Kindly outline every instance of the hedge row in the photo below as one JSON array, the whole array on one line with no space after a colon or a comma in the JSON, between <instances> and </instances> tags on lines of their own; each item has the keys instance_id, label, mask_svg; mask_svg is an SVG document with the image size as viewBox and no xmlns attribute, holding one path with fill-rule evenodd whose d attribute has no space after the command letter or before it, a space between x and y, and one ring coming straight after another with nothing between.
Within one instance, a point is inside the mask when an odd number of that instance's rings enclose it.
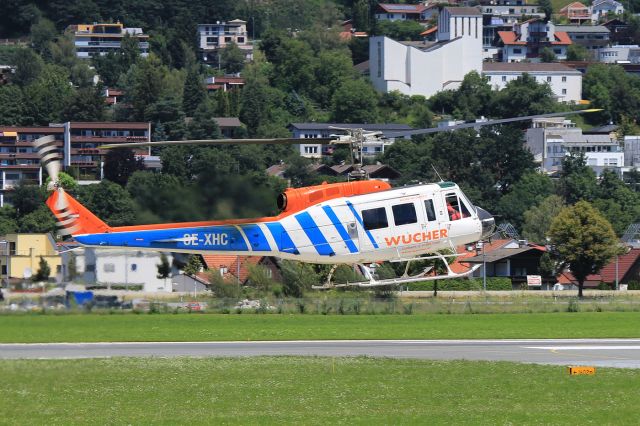
<instances>
[{"instance_id":1,"label":"hedge row","mask_svg":"<svg viewBox=\"0 0 640 426\"><path fill-rule=\"evenodd\" d=\"M459 291L482 290L483 286L483 279L444 279L442 280L438 280L438 290L449 291ZM501 277L487 277L487 290L512 290L511 278ZM411 291L433 291L434 281L424 281L422 282L410 283L403 286L404 287Z\"/></svg>"}]
</instances>

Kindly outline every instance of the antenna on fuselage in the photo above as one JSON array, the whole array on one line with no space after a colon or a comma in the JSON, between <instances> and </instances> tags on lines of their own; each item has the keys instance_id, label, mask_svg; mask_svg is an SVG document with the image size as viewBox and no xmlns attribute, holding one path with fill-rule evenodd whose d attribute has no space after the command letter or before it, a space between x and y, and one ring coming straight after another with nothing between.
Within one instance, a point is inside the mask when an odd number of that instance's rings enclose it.
<instances>
[{"instance_id":1,"label":"antenna on fuselage","mask_svg":"<svg viewBox=\"0 0 640 426\"><path fill-rule=\"evenodd\" d=\"M440 180L440 182L444 182L444 181L433 164L431 164L432 167L437 176Z\"/></svg>"}]
</instances>

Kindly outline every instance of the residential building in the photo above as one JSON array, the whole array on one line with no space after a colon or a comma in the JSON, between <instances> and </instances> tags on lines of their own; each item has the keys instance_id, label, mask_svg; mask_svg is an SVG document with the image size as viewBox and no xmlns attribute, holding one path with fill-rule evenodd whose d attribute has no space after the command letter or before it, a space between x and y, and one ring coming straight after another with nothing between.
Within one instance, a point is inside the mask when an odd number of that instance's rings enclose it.
<instances>
[{"instance_id":1,"label":"residential building","mask_svg":"<svg viewBox=\"0 0 640 426\"><path fill-rule=\"evenodd\" d=\"M43 174L37 152L33 144L33 140L45 136L52 135L55 139L57 145L62 153L67 134L62 127L55 127L27 126L22 127L8 126L0 126L0 176L1 180L0 193L0 206L4 206L6 202L11 203L11 191L20 183L43 185Z\"/></svg>"},{"instance_id":2,"label":"residential building","mask_svg":"<svg viewBox=\"0 0 640 426\"><path fill-rule=\"evenodd\" d=\"M241 77L233 76L225 76L221 77L214 76L208 77L205 81L207 91L212 92L219 90L226 92L233 90L239 90L243 88L245 84L245 79Z\"/></svg>"},{"instance_id":3,"label":"residential building","mask_svg":"<svg viewBox=\"0 0 640 426\"><path fill-rule=\"evenodd\" d=\"M0 64L0 85L3 85L9 82L10 76L14 71L14 67L10 65L4 65Z\"/></svg>"},{"instance_id":4,"label":"residential building","mask_svg":"<svg viewBox=\"0 0 640 426\"><path fill-rule=\"evenodd\" d=\"M617 1L613 0L594 0L591 5L591 18L592 22L596 23L600 21L605 19L612 14L619 15L624 14L624 8L622 4Z\"/></svg>"},{"instance_id":5,"label":"residential building","mask_svg":"<svg viewBox=\"0 0 640 426\"><path fill-rule=\"evenodd\" d=\"M125 92L119 89L109 88L105 88L104 90L104 94L106 102L109 105L115 105L119 102L120 102Z\"/></svg>"},{"instance_id":6,"label":"residential building","mask_svg":"<svg viewBox=\"0 0 640 426\"><path fill-rule=\"evenodd\" d=\"M149 53L149 36L144 34L141 28L125 28L123 24L119 23L105 23L83 24L71 25L67 27L66 31L72 33L77 57L87 59L96 56L103 56L110 52L117 52L121 47L122 40L126 35L137 40L141 56L146 57Z\"/></svg>"},{"instance_id":7,"label":"residential building","mask_svg":"<svg viewBox=\"0 0 640 426\"><path fill-rule=\"evenodd\" d=\"M554 118L534 119L531 128L527 129L526 136L526 146L533 154L542 171L553 174L562 170L562 159L571 153L583 153L589 166L599 175L606 169L613 169L619 172L625 164L625 154L614 135L606 134L585 134L569 120L561 118Z\"/></svg>"},{"instance_id":8,"label":"residential building","mask_svg":"<svg viewBox=\"0 0 640 426\"><path fill-rule=\"evenodd\" d=\"M57 251L56 242L51 234L10 233L1 237L0 246L0 273L5 284L11 279L21 280L30 278L37 273L41 256L48 263L51 273L50 277L55 278L61 271L61 257Z\"/></svg>"},{"instance_id":9,"label":"residential building","mask_svg":"<svg viewBox=\"0 0 640 426\"><path fill-rule=\"evenodd\" d=\"M521 76L525 73L535 78L538 83L548 83L556 98L560 102L578 102L581 100L582 80L582 73L565 65L558 63L527 63L523 62L509 63L502 62L490 63L488 62L483 64L483 71L484 76L488 77L490 84L494 90L500 90L504 88L508 82Z\"/></svg>"},{"instance_id":10,"label":"residential building","mask_svg":"<svg viewBox=\"0 0 640 426\"><path fill-rule=\"evenodd\" d=\"M433 14L437 14L438 9L436 4L428 6L421 4L389 4L381 3L376 6L375 15L376 20L381 21L405 21L410 20L423 22L428 20Z\"/></svg>"},{"instance_id":11,"label":"residential building","mask_svg":"<svg viewBox=\"0 0 640 426\"><path fill-rule=\"evenodd\" d=\"M341 25L343 30L339 34L341 39L347 41L353 38L365 38L370 36L367 32L359 31L353 26L353 19L348 19L350 20L343 21Z\"/></svg>"},{"instance_id":12,"label":"residential building","mask_svg":"<svg viewBox=\"0 0 640 426\"><path fill-rule=\"evenodd\" d=\"M556 31L561 31L567 33L572 42L572 43L583 46L589 50L594 50L609 46L610 44L610 32L607 27L600 25L556 25Z\"/></svg>"},{"instance_id":13,"label":"residential building","mask_svg":"<svg viewBox=\"0 0 640 426\"><path fill-rule=\"evenodd\" d=\"M117 286L118 289L134 289L149 292L173 292L172 280L171 276L165 279L157 277L158 271L157 267L161 262L161 254L157 252L109 248L110 249L90 248L79 246L71 243L64 246L62 254L62 278L65 282L70 280L70 268L75 262L75 281L88 285L109 288ZM178 275L178 270L173 266L171 275ZM167 254L167 259L171 265L173 258L171 254Z\"/></svg>"},{"instance_id":14,"label":"residential building","mask_svg":"<svg viewBox=\"0 0 640 426\"><path fill-rule=\"evenodd\" d=\"M213 118L219 126L222 136L225 138L234 138L237 131L242 127L242 123L240 122L239 118L235 117L215 117Z\"/></svg>"},{"instance_id":15,"label":"residential building","mask_svg":"<svg viewBox=\"0 0 640 426\"><path fill-rule=\"evenodd\" d=\"M599 62L617 64L621 64L625 63L632 64L640 64L640 46L636 45L614 45L614 46L602 48L597 50L597 58Z\"/></svg>"},{"instance_id":16,"label":"residential building","mask_svg":"<svg viewBox=\"0 0 640 426\"><path fill-rule=\"evenodd\" d=\"M507 277L511 278L513 288L518 289L527 284L527 275L540 275L539 265L541 256L546 252L546 247L532 244L525 240L518 240L508 239L506 240L496 240L484 243L478 243L473 256L466 256L462 259L460 259L460 263L471 265L482 265L472 273L472 277L481 277L485 276L484 268L486 268L486 277Z\"/></svg>"},{"instance_id":17,"label":"residential building","mask_svg":"<svg viewBox=\"0 0 640 426\"><path fill-rule=\"evenodd\" d=\"M239 256L217 255L202 255L207 270L217 270L226 281L243 285L247 284L250 279L251 269L258 266L263 268L268 278L272 279L277 282L281 282L282 278L280 267L276 258L267 256Z\"/></svg>"},{"instance_id":18,"label":"residential building","mask_svg":"<svg viewBox=\"0 0 640 426\"><path fill-rule=\"evenodd\" d=\"M602 25L611 31L609 36L611 44L616 45L618 44L623 45L628 45L633 44L633 39L630 32L628 24L620 19L616 18L610 20L603 23Z\"/></svg>"},{"instance_id":19,"label":"residential building","mask_svg":"<svg viewBox=\"0 0 640 426\"><path fill-rule=\"evenodd\" d=\"M557 59L561 60L566 59L567 49L572 42L567 33L561 30L551 22L546 22L538 17L521 23L515 24L512 31L498 31L501 61L506 62L519 62L525 60L536 60L544 48L551 49Z\"/></svg>"},{"instance_id":20,"label":"residential building","mask_svg":"<svg viewBox=\"0 0 640 426\"><path fill-rule=\"evenodd\" d=\"M378 163L371 165L363 165L361 168L365 175L372 179L387 181L399 178L402 175L396 170L390 166ZM331 168L336 175L344 176L348 176L356 170L354 164L342 164L333 166Z\"/></svg>"},{"instance_id":21,"label":"residential building","mask_svg":"<svg viewBox=\"0 0 640 426\"><path fill-rule=\"evenodd\" d=\"M308 140L309 143L301 143L299 146L300 155L307 158L320 158L324 155L330 155L332 152L328 146L319 144L313 144L311 139L322 138L327 138L333 135L346 134L341 128L348 128L361 129L371 132L381 132L385 139L381 140L373 139L364 143L363 156L373 156L384 153L385 147L392 144L396 139L390 136L395 132L412 130L411 127L405 124L379 124L357 123L348 124L340 123L291 123L288 127L292 133L292 137Z\"/></svg>"},{"instance_id":22,"label":"residential building","mask_svg":"<svg viewBox=\"0 0 640 426\"><path fill-rule=\"evenodd\" d=\"M616 284L618 287L627 285L631 282L635 282L640 281L640 248L629 248L626 253L615 257L597 273L588 275L585 280L584 285L585 288L597 288L603 283L607 285L612 289L616 289ZM560 289L577 289L578 281L569 270L561 272L556 278Z\"/></svg>"},{"instance_id":23,"label":"residential building","mask_svg":"<svg viewBox=\"0 0 640 426\"><path fill-rule=\"evenodd\" d=\"M640 168L640 136L624 136L624 166L631 168Z\"/></svg>"},{"instance_id":24,"label":"residential building","mask_svg":"<svg viewBox=\"0 0 640 426\"><path fill-rule=\"evenodd\" d=\"M222 49L234 43L238 48L242 50L247 61L253 59L253 44L249 39L246 27L246 21L237 19L227 22L222 22L218 21L214 24L197 24L200 54L203 61L216 66L220 66L220 54Z\"/></svg>"},{"instance_id":25,"label":"residential building","mask_svg":"<svg viewBox=\"0 0 640 426\"><path fill-rule=\"evenodd\" d=\"M370 79L377 90L385 93L396 90L408 95L422 95L428 97L442 90L457 88L466 74L473 70L481 72L483 59L482 44L482 16L479 8L469 7L445 7L439 15L437 29L437 42L399 42L383 36L370 37Z\"/></svg>"},{"instance_id":26,"label":"residential building","mask_svg":"<svg viewBox=\"0 0 640 426\"><path fill-rule=\"evenodd\" d=\"M590 8L579 2L573 2L560 9L559 15L566 17L570 22L580 24L587 21L591 19L591 13Z\"/></svg>"},{"instance_id":27,"label":"residential building","mask_svg":"<svg viewBox=\"0 0 640 426\"><path fill-rule=\"evenodd\" d=\"M100 180L104 178L103 171L104 161L107 151L99 148L103 144L113 144L129 142L150 142L151 128L151 123L146 122L70 122L64 124L69 134L68 147L65 147L65 157L64 165L76 171L75 176L80 180ZM144 149L136 149L135 152L140 155L144 155L148 152Z\"/></svg>"},{"instance_id":28,"label":"residential building","mask_svg":"<svg viewBox=\"0 0 640 426\"><path fill-rule=\"evenodd\" d=\"M32 142L42 136L53 135L57 143L65 170L80 181L97 181L103 178L103 166L106 150L100 149L100 145L136 141L150 141L150 123L120 122L68 122L46 126L32 126L28 127L0 126L0 206L7 202L11 202L11 190L21 181L34 184L43 185L43 173L37 153ZM148 151L136 148L135 152L140 155L145 155Z\"/></svg>"}]
</instances>

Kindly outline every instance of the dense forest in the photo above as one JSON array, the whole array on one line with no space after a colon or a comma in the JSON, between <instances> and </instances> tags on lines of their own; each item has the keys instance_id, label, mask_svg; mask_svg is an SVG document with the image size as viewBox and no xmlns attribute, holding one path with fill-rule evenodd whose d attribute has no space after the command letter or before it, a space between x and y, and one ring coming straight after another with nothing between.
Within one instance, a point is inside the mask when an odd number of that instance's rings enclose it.
<instances>
[{"instance_id":1,"label":"dense forest","mask_svg":"<svg viewBox=\"0 0 640 426\"><path fill-rule=\"evenodd\" d=\"M289 137L289 122L384 122L405 123L417 128L432 126L441 115L468 120L480 116L499 118L572 109L576 106L557 104L549 87L527 76L509 83L502 91L493 91L485 78L475 73L467 75L459 90L442 92L432 98L378 93L354 65L368 58L367 39L345 40L339 36L341 20L352 18L359 30L411 38L410 29L395 25L376 25L372 19L373 1L218 0L168 1L66 0L30 2L7 0L14 13L0 16L0 38L26 38L26 45L0 46L0 61L17 67L8 84L0 86L0 125L43 125L64 120L91 121L100 120L151 121L154 140L220 137L214 117L238 116L245 126L237 136L260 137ZM630 173L630 182L623 182L612 172L598 179L582 157L567 157L562 175L556 179L537 173L531 154L523 147L523 125L439 134L398 141L378 159L403 173L397 184L435 180L434 168L445 178L458 182L473 201L495 213L501 222L510 222L526 237L543 243L550 221L563 205L586 199L602 212L620 234L640 217L639 173ZM288 166L285 174L295 186L317 183L328 178L309 174L304 160L288 147L236 146L220 148L165 148L158 152L164 165L161 173L140 170L130 152L116 151L107 158L106 180L99 184L79 187L69 180L70 191L111 225L275 214L275 198L285 185L283 180L267 176L264 169L283 160ZM583 81L584 97L606 111L584 117L588 124L621 123L621 135L637 131L635 123L640 113L640 80L616 66L591 66ZM121 51L88 61L76 58L72 39L63 31L68 24L119 21L130 27L140 27L150 35L151 55L140 58L135 39L125 38ZM224 50L220 67L212 68L197 61L196 24L237 18L248 21L248 32L257 39L253 62L245 64L234 45ZM11 231L45 231L53 228L53 218L43 206L44 189L24 185L15 190L13 206L0 209L0 234ZM206 93L204 77L238 72L247 82L241 91ZM104 86L122 88L126 98L115 107L106 107L102 93ZM324 162L337 163L348 157L345 151L339 150ZM94 74L101 79L94 85Z\"/></svg>"}]
</instances>

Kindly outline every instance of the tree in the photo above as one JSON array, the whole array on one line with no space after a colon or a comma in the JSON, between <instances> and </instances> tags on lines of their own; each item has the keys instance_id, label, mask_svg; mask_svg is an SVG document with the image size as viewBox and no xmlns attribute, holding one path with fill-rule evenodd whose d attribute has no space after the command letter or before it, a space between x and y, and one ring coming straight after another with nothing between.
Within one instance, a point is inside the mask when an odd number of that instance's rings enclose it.
<instances>
[{"instance_id":1,"label":"tree","mask_svg":"<svg viewBox=\"0 0 640 426\"><path fill-rule=\"evenodd\" d=\"M189 117L193 115L196 109L206 98L206 90L204 86L203 78L198 71L197 66L193 66L188 69L184 84L183 97L183 101L182 105L185 113Z\"/></svg>"},{"instance_id":2,"label":"tree","mask_svg":"<svg viewBox=\"0 0 640 426\"><path fill-rule=\"evenodd\" d=\"M361 78L356 80L347 80L337 89L333 97L332 102L331 119L336 122L341 123L375 123L378 119L377 105L378 101L378 95L370 84Z\"/></svg>"},{"instance_id":3,"label":"tree","mask_svg":"<svg viewBox=\"0 0 640 426\"><path fill-rule=\"evenodd\" d=\"M227 73L233 74L241 72L244 66L245 60L245 54L236 44L232 42L225 47L220 54L220 58L221 64Z\"/></svg>"},{"instance_id":4,"label":"tree","mask_svg":"<svg viewBox=\"0 0 640 426\"><path fill-rule=\"evenodd\" d=\"M562 159L562 170L559 182L559 186L561 193L568 204L573 204L580 200L592 201L597 196L598 192L597 182L595 173L590 167L586 165L586 159L583 152L566 156Z\"/></svg>"},{"instance_id":5,"label":"tree","mask_svg":"<svg viewBox=\"0 0 640 426\"><path fill-rule=\"evenodd\" d=\"M553 220L565 206L563 199L559 196L555 195L550 195L535 206L524 212L524 223L522 229L523 236L528 239L537 243L545 244L547 240L547 234Z\"/></svg>"},{"instance_id":6,"label":"tree","mask_svg":"<svg viewBox=\"0 0 640 426\"><path fill-rule=\"evenodd\" d=\"M165 253L161 251L160 256L160 263L156 265L157 267L157 278L164 280L166 285L166 279L170 277L171 273L171 266Z\"/></svg>"},{"instance_id":7,"label":"tree","mask_svg":"<svg viewBox=\"0 0 640 426\"><path fill-rule=\"evenodd\" d=\"M45 257L40 256L39 264L38 269L36 273L33 277L33 281L37 282L46 281L47 281L50 275L51 271L51 269L48 263L44 258Z\"/></svg>"},{"instance_id":8,"label":"tree","mask_svg":"<svg viewBox=\"0 0 640 426\"><path fill-rule=\"evenodd\" d=\"M567 61L585 61L589 59L589 54L588 50L584 46L577 44L570 44L567 49Z\"/></svg>"},{"instance_id":9,"label":"tree","mask_svg":"<svg viewBox=\"0 0 640 426\"><path fill-rule=\"evenodd\" d=\"M553 6L551 0L539 0L538 3L540 8L545 14L545 22L549 22L551 19L553 12Z\"/></svg>"},{"instance_id":10,"label":"tree","mask_svg":"<svg viewBox=\"0 0 640 426\"><path fill-rule=\"evenodd\" d=\"M53 22L45 18L41 18L31 26L30 32L32 44L35 50L42 54L49 43L57 37L58 33Z\"/></svg>"},{"instance_id":11,"label":"tree","mask_svg":"<svg viewBox=\"0 0 640 426\"><path fill-rule=\"evenodd\" d=\"M579 201L573 206L567 207L553 220L549 233L551 242L564 266L568 266L571 272L578 282L579 291L578 296L582 299L584 282L587 276L598 272L617 252L617 238L609 222L589 203L585 201Z\"/></svg>"},{"instance_id":12,"label":"tree","mask_svg":"<svg viewBox=\"0 0 640 426\"><path fill-rule=\"evenodd\" d=\"M73 282L77 276L78 273L77 268L77 261L75 253L71 253L69 261L67 265L67 277L70 282Z\"/></svg>"},{"instance_id":13,"label":"tree","mask_svg":"<svg viewBox=\"0 0 640 426\"><path fill-rule=\"evenodd\" d=\"M85 185L79 187L78 192L78 198L88 209L105 222L111 226L115 226L130 225L136 222L135 206L131 197L127 191L117 184L107 180L103 180L99 184Z\"/></svg>"},{"instance_id":14,"label":"tree","mask_svg":"<svg viewBox=\"0 0 640 426\"><path fill-rule=\"evenodd\" d=\"M192 121L187 125L187 137L192 140L209 139L216 139L221 137L220 129L216 120L214 119L215 115L215 107L212 101L207 99L198 106L194 112Z\"/></svg>"},{"instance_id":15,"label":"tree","mask_svg":"<svg viewBox=\"0 0 640 426\"><path fill-rule=\"evenodd\" d=\"M495 95L494 99L493 108L495 115L499 117L508 117L532 115L552 112L556 110L558 105L555 100L553 92L548 84L539 84L535 78L524 72L523 75L514 80L509 81L505 87Z\"/></svg>"},{"instance_id":16,"label":"tree","mask_svg":"<svg viewBox=\"0 0 640 426\"><path fill-rule=\"evenodd\" d=\"M528 172L512 185L510 192L503 196L498 203L498 211L503 217L507 221L520 230L524 219L525 212L538 204L547 197L554 193L554 188L553 181L548 176L535 172Z\"/></svg>"},{"instance_id":17,"label":"tree","mask_svg":"<svg viewBox=\"0 0 640 426\"><path fill-rule=\"evenodd\" d=\"M105 112L105 99L102 95L101 91L102 87L84 87L77 90L72 95L68 97L61 116L64 121L100 121L104 120Z\"/></svg>"},{"instance_id":18,"label":"tree","mask_svg":"<svg viewBox=\"0 0 640 426\"><path fill-rule=\"evenodd\" d=\"M17 50L12 59L12 63L15 67L15 71L11 78L12 82L20 86L25 86L34 81L43 73L44 63L41 57L31 49L25 48Z\"/></svg>"},{"instance_id":19,"label":"tree","mask_svg":"<svg viewBox=\"0 0 640 426\"><path fill-rule=\"evenodd\" d=\"M541 49L540 54L539 54L541 62L545 63L554 62L558 59L553 51L553 50L547 47L543 47L545 48Z\"/></svg>"},{"instance_id":20,"label":"tree","mask_svg":"<svg viewBox=\"0 0 640 426\"><path fill-rule=\"evenodd\" d=\"M18 232L25 233L43 233L54 232L56 228L56 224L55 219L50 211L46 206L42 205L41 207L28 214L19 217L18 222Z\"/></svg>"},{"instance_id":21,"label":"tree","mask_svg":"<svg viewBox=\"0 0 640 426\"><path fill-rule=\"evenodd\" d=\"M132 174L137 171L144 170L144 160L140 157L136 156L132 149L126 148L116 148L108 151L105 157L104 173L105 178L124 187Z\"/></svg>"},{"instance_id":22,"label":"tree","mask_svg":"<svg viewBox=\"0 0 640 426\"><path fill-rule=\"evenodd\" d=\"M420 35L424 30L424 26L413 20L399 20L393 21L385 20L383 21L377 21L374 30L374 35L383 35L398 41L415 41L420 40L422 36Z\"/></svg>"},{"instance_id":23,"label":"tree","mask_svg":"<svg viewBox=\"0 0 640 426\"><path fill-rule=\"evenodd\" d=\"M283 280L283 294L286 296L299 298L303 296L305 291L311 289L311 285L318 285L320 280L318 275L310 264L299 262L284 260L281 264L281 268Z\"/></svg>"},{"instance_id":24,"label":"tree","mask_svg":"<svg viewBox=\"0 0 640 426\"><path fill-rule=\"evenodd\" d=\"M193 276L197 274L197 273L201 271L203 266L199 255L191 255L188 261L183 270L185 274Z\"/></svg>"}]
</instances>

